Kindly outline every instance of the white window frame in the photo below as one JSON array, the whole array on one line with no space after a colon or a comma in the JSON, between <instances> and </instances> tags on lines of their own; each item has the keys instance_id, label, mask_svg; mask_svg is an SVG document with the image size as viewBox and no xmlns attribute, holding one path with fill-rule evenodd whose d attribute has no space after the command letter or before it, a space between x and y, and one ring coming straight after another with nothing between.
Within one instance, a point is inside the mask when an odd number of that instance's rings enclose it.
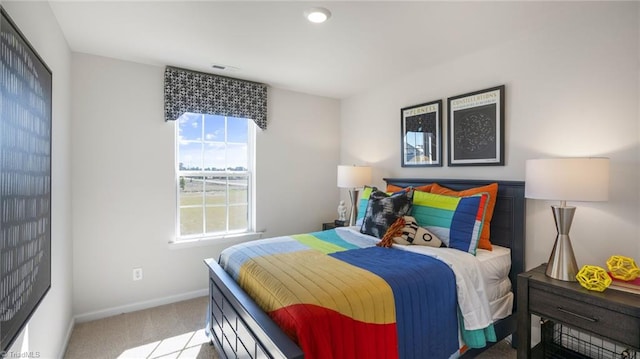
<instances>
[{"instance_id":1,"label":"white window frame","mask_svg":"<svg viewBox=\"0 0 640 359\"><path fill-rule=\"evenodd\" d=\"M247 152L248 156L247 171L231 171L227 169L223 171L208 171L204 170L186 171L179 169L180 162L179 151L180 142L179 138L180 120L175 121L174 141L175 147L174 173L176 196L176 214L175 239L172 243L186 244L206 240L217 240L225 238L246 239L250 239L259 238L259 234L255 232L255 155L256 129L257 125L251 120L247 119L248 124L247 135ZM204 177L211 176L228 178L235 176L246 176L248 185L247 196L247 228L238 230L229 230L229 208L234 206L234 204L229 205L228 182L227 183L226 209L227 207L225 223L227 230L219 232L206 232L206 215L203 219L203 228L202 233L195 234L181 235L181 228L180 215L181 211L180 186L180 178L184 176L200 176ZM227 146L235 142L227 142L228 132L228 116L221 116L225 118L225 135L224 144ZM203 209L203 216L206 212L206 201L203 199L202 205ZM204 117L206 114L197 114ZM207 193L203 191L203 197ZM204 139L204 132L201 138Z\"/></svg>"}]
</instances>

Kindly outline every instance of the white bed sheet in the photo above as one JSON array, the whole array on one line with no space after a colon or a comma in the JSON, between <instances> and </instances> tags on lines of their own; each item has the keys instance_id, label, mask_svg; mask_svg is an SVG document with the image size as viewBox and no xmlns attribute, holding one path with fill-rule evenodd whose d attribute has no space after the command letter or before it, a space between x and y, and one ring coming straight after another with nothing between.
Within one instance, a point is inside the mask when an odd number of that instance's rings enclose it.
<instances>
[{"instance_id":1,"label":"white bed sheet","mask_svg":"<svg viewBox=\"0 0 640 359\"><path fill-rule=\"evenodd\" d=\"M491 251L480 249L477 250L476 257L479 261L487 292L488 301L492 301L504 296L511 291L511 283L508 276L511 266L511 256L510 249L492 244L493 250Z\"/></svg>"},{"instance_id":2,"label":"white bed sheet","mask_svg":"<svg viewBox=\"0 0 640 359\"><path fill-rule=\"evenodd\" d=\"M514 296L512 291L503 296L489 303L490 309L492 316L494 322L498 320L502 319L512 314Z\"/></svg>"},{"instance_id":3,"label":"white bed sheet","mask_svg":"<svg viewBox=\"0 0 640 359\"><path fill-rule=\"evenodd\" d=\"M476 255L480 263L480 267L485 284L485 287L493 320L495 321L506 317L512 313L513 302L514 298L512 291L512 284L508 276L511 266L511 256L510 249L496 245L492 245L493 249L492 251L482 249L478 249Z\"/></svg>"}]
</instances>

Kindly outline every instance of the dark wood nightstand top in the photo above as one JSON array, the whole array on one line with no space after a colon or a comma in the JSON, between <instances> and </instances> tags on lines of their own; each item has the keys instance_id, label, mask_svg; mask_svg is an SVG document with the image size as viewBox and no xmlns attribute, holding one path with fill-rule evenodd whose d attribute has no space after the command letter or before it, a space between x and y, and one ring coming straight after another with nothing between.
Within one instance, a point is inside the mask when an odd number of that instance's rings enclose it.
<instances>
[{"instance_id":1,"label":"dark wood nightstand top","mask_svg":"<svg viewBox=\"0 0 640 359\"><path fill-rule=\"evenodd\" d=\"M334 222L327 222L322 224L322 230L327 230L334 229L338 227L341 227L341 225L338 225Z\"/></svg>"},{"instance_id":2,"label":"dark wood nightstand top","mask_svg":"<svg viewBox=\"0 0 640 359\"><path fill-rule=\"evenodd\" d=\"M627 314L634 315L640 317L640 295L632 293L609 288L602 292L591 291L584 288L577 282L569 282L557 280L549 277L545 275L546 263L519 275L528 277L530 287L538 288L568 297L579 299L587 303L611 309L614 308Z\"/></svg>"}]
</instances>

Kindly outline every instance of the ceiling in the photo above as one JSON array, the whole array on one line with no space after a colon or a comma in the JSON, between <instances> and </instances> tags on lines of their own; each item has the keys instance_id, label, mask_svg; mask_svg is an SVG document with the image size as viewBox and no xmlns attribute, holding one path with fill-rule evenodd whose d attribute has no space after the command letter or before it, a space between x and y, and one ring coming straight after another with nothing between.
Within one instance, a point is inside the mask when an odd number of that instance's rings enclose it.
<instances>
[{"instance_id":1,"label":"ceiling","mask_svg":"<svg viewBox=\"0 0 640 359\"><path fill-rule=\"evenodd\" d=\"M81 1L48 0L72 51L160 66L169 65L261 82L280 88L339 99L346 98L377 85L504 42L511 41L544 25L549 18L558 14L558 9L548 3L524 2L435 2L431 1L393 2L350 1L346 2L271 1ZM312 24L302 16L305 9L319 6L327 7L333 15L325 24ZM212 68L213 63L234 67L237 71L219 71Z\"/></svg>"}]
</instances>

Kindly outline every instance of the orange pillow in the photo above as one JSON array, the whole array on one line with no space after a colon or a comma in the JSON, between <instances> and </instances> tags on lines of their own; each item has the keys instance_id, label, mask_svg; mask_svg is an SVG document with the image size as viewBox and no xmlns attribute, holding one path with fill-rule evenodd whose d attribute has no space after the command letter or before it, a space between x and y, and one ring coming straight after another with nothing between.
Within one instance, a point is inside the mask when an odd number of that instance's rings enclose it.
<instances>
[{"instance_id":1,"label":"orange pillow","mask_svg":"<svg viewBox=\"0 0 640 359\"><path fill-rule=\"evenodd\" d=\"M402 187L401 187L390 184L388 184L386 188L386 192L390 192L394 193L403 190L407 189ZM429 185L425 185L418 187L414 187L414 190L425 192L430 192L432 187L432 184L427 184Z\"/></svg>"},{"instance_id":2,"label":"orange pillow","mask_svg":"<svg viewBox=\"0 0 640 359\"><path fill-rule=\"evenodd\" d=\"M490 240L490 224L493 214L496 202L498 187L498 183L493 183L485 186L472 188L461 191L457 191L441 186L436 183L431 185L431 193L460 197L470 196L481 193L489 193L489 202L486 209L485 214L482 232L478 244L478 248L492 250L492 246Z\"/></svg>"}]
</instances>

